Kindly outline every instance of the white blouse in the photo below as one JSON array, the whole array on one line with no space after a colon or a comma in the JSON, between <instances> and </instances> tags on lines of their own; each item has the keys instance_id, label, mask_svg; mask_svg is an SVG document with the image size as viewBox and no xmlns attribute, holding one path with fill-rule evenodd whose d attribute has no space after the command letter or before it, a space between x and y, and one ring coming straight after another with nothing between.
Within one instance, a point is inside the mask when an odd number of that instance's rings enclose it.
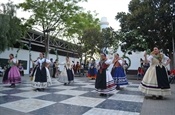
<instances>
[{"instance_id":1,"label":"white blouse","mask_svg":"<svg viewBox=\"0 0 175 115\"><path fill-rule=\"evenodd\" d=\"M45 58L41 58L43 59L38 59L35 63L35 65L39 64L40 66L41 69L43 63L46 62L46 63L50 63L50 60Z\"/></svg>"},{"instance_id":2,"label":"white blouse","mask_svg":"<svg viewBox=\"0 0 175 115\"><path fill-rule=\"evenodd\" d=\"M162 60L161 60L164 65L169 59L169 57L164 54L163 53L163 57ZM147 59L151 64L152 62L153 57L154 59L153 55L150 55Z\"/></svg>"}]
</instances>

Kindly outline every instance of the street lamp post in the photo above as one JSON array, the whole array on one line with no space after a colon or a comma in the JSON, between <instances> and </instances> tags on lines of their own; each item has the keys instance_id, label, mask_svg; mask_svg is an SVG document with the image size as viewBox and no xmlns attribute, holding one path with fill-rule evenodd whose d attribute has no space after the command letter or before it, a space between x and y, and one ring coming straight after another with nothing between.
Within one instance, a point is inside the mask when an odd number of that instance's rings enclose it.
<instances>
[{"instance_id":1,"label":"street lamp post","mask_svg":"<svg viewBox=\"0 0 175 115\"><path fill-rule=\"evenodd\" d=\"M29 75L30 73L31 62L30 64L31 57L31 40L29 40Z\"/></svg>"},{"instance_id":2,"label":"street lamp post","mask_svg":"<svg viewBox=\"0 0 175 115\"><path fill-rule=\"evenodd\" d=\"M56 58L58 61L58 48L55 48Z\"/></svg>"}]
</instances>

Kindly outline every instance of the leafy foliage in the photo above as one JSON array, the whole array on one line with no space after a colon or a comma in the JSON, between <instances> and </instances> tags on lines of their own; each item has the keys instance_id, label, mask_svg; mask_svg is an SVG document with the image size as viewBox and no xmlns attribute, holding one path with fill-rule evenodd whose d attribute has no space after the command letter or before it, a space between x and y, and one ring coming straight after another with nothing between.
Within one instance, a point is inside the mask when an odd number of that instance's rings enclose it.
<instances>
[{"instance_id":1,"label":"leafy foliage","mask_svg":"<svg viewBox=\"0 0 175 115\"><path fill-rule=\"evenodd\" d=\"M110 47L117 46L117 45L119 42L118 34L115 34L117 33L113 30L114 29L110 27L105 29L100 30L97 28L90 28L86 30L83 32L83 36L81 37L83 45L82 46L82 51L88 55L92 56L91 57L96 53L100 53L102 49L102 48L106 47ZM117 47L116 48L117 50Z\"/></svg>"},{"instance_id":2,"label":"leafy foliage","mask_svg":"<svg viewBox=\"0 0 175 115\"><path fill-rule=\"evenodd\" d=\"M6 4L1 4L2 10L1 9L0 20L0 41L1 39L0 46L0 52L6 51L4 50L8 48L10 47L13 47L14 44L21 39L21 37L25 29L25 26L21 24L21 19L17 18L15 15L16 9L15 5L11 2L10 2Z\"/></svg>"},{"instance_id":3,"label":"leafy foliage","mask_svg":"<svg viewBox=\"0 0 175 115\"><path fill-rule=\"evenodd\" d=\"M95 14L89 11L87 12L81 12L83 11L80 12L75 15L69 20L67 20L67 25L69 25L69 27L67 27L67 31L68 29L67 33L68 35L66 36L72 36L70 37L74 36L78 38L80 41L79 37L80 39L81 37L82 36L84 31L90 28L98 28L96 29L100 30L100 22L98 18L96 18L94 17L98 15L96 14Z\"/></svg>"},{"instance_id":4,"label":"leafy foliage","mask_svg":"<svg viewBox=\"0 0 175 115\"><path fill-rule=\"evenodd\" d=\"M101 35L102 33L101 38L99 44L98 48L99 47L101 49L105 47L113 47L115 51L117 49L118 49L119 42L120 38L119 40L120 35L119 37L118 32L114 31L115 30L111 27L107 27L109 28L102 29Z\"/></svg>"},{"instance_id":5,"label":"leafy foliage","mask_svg":"<svg viewBox=\"0 0 175 115\"><path fill-rule=\"evenodd\" d=\"M88 55L90 55L91 58L95 52L97 52L94 45L96 44L93 44L97 42L98 41L94 41L99 37L100 27L100 22L98 18L96 18L94 17L98 14L93 14L93 13L89 11L87 12L80 12L78 13L69 20L67 22L69 26L68 28L67 26L67 32L65 34L71 38L70 41L74 42L76 44L77 42L80 47L77 48L77 52L78 51L80 57L82 57L83 53L87 56Z\"/></svg>"},{"instance_id":6,"label":"leafy foliage","mask_svg":"<svg viewBox=\"0 0 175 115\"><path fill-rule=\"evenodd\" d=\"M142 51L146 49L151 49L155 46L159 46L163 49L164 53L169 54L172 52L172 42L171 44L172 39L172 35L175 31L172 32L172 28L171 23L174 17L174 1L172 0L132 0L129 5L128 7L129 9L129 13L127 13L121 12L117 14L116 19L119 20L121 28L120 33L121 39L123 52L124 51L128 50L133 51Z\"/></svg>"},{"instance_id":7,"label":"leafy foliage","mask_svg":"<svg viewBox=\"0 0 175 115\"><path fill-rule=\"evenodd\" d=\"M30 18L26 20L26 24L32 26L30 27L37 26L42 27L42 30L45 38L46 48L46 57L48 56L49 48L48 49L49 39L49 38L45 35L51 33L51 36L54 36L54 38L63 37L69 32L68 29L72 24L73 23L68 23L71 18L73 18L82 8L78 6L77 2L87 1L85 0L45 0L27 0L24 2L19 4L18 7L23 9L24 11L28 11L33 13L30 17Z\"/></svg>"},{"instance_id":8,"label":"leafy foliage","mask_svg":"<svg viewBox=\"0 0 175 115\"><path fill-rule=\"evenodd\" d=\"M56 29L53 33L53 36L63 36L64 32L65 34L66 27L70 27L69 23L67 23L73 16L77 14L80 9L83 9L77 5L78 2L85 1L85 0L48 0L27 0L23 3L19 4L19 7L23 9L24 11L28 11L33 13L30 17L26 22L27 23L32 26L36 25L43 28L42 29L43 31L51 28L55 28Z\"/></svg>"}]
</instances>

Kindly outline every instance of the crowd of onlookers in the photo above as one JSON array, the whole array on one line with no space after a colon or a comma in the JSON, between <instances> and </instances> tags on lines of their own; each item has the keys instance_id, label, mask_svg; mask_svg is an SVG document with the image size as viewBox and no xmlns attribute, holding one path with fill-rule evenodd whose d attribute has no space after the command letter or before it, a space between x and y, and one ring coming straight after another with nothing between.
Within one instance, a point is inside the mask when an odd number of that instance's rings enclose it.
<instances>
[{"instance_id":1,"label":"crowd of onlookers","mask_svg":"<svg viewBox=\"0 0 175 115\"><path fill-rule=\"evenodd\" d=\"M50 75L54 78L59 76L60 72L61 72L60 67L62 64L59 64L57 58L54 62L52 58L51 58L50 60L51 62L49 67ZM80 74L84 75L86 68L86 64L81 63L81 65L79 61L76 62L76 64L73 60L72 63L71 62L72 66L73 69L74 73L75 74Z\"/></svg>"},{"instance_id":2,"label":"crowd of onlookers","mask_svg":"<svg viewBox=\"0 0 175 115\"><path fill-rule=\"evenodd\" d=\"M145 62L141 57L140 60L140 67L138 67L137 74L138 78L143 78L143 77L150 65L150 64Z\"/></svg>"}]
</instances>

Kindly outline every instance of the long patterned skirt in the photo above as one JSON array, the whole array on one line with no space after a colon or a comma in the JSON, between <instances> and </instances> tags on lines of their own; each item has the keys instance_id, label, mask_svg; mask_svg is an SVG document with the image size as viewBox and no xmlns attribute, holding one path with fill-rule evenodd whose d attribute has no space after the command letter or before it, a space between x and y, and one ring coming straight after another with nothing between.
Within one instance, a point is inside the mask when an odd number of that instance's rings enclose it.
<instances>
[{"instance_id":1,"label":"long patterned skirt","mask_svg":"<svg viewBox=\"0 0 175 115\"><path fill-rule=\"evenodd\" d=\"M68 69L64 68L64 69L58 77L58 81L62 83L67 83L74 80L74 74L72 73L74 73L72 69Z\"/></svg>"},{"instance_id":2,"label":"long patterned skirt","mask_svg":"<svg viewBox=\"0 0 175 115\"><path fill-rule=\"evenodd\" d=\"M96 91L100 93L107 94L115 90L115 86L116 87L113 79L111 75L110 71L104 70L101 71L103 72L98 71L96 80L95 85Z\"/></svg>"},{"instance_id":3,"label":"long patterned skirt","mask_svg":"<svg viewBox=\"0 0 175 115\"><path fill-rule=\"evenodd\" d=\"M171 93L170 86L168 80L168 76L166 70L164 66L150 66L147 71L139 87L139 88L143 93L153 95L159 95L163 96L166 95L170 95Z\"/></svg>"},{"instance_id":4,"label":"long patterned skirt","mask_svg":"<svg viewBox=\"0 0 175 115\"><path fill-rule=\"evenodd\" d=\"M3 83L6 84L10 83L11 84L21 83L21 76L18 68L16 67L18 66L13 66L9 68L8 68L5 72L3 79Z\"/></svg>"},{"instance_id":5,"label":"long patterned skirt","mask_svg":"<svg viewBox=\"0 0 175 115\"><path fill-rule=\"evenodd\" d=\"M123 85L128 85L128 83L124 69L121 67L115 67L114 69L113 67L111 73L116 85L120 85L118 86Z\"/></svg>"},{"instance_id":6,"label":"long patterned skirt","mask_svg":"<svg viewBox=\"0 0 175 115\"><path fill-rule=\"evenodd\" d=\"M96 79L97 73L97 69L95 68L90 68L88 71L88 75L86 76L90 79Z\"/></svg>"},{"instance_id":7,"label":"long patterned skirt","mask_svg":"<svg viewBox=\"0 0 175 115\"><path fill-rule=\"evenodd\" d=\"M35 73L34 74L32 86L35 88L45 88L51 85L52 83L49 71L47 67L43 67L41 70L39 67L37 67Z\"/></svg>"}]
</instances>

